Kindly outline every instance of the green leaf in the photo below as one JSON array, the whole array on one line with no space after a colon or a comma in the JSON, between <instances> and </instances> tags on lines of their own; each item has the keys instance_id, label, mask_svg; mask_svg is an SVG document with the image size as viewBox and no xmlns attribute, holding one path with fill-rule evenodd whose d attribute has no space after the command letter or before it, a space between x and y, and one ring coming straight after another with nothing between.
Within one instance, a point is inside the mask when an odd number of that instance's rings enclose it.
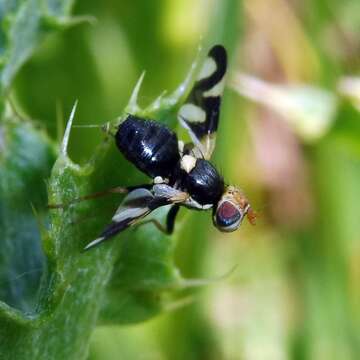
<instances>
[{"instance_id":1,"label":"green leaf","mask_svg":"<svg viewBox=\"0 0 360 360\"><path fill-rule=\"evenodd\" d=\"M120 196L74 204L66 208L51 211L48 230L42 230L42 243L45 256L39 262L37 284L30 287L32 297L31 308L27 302L18 305L22 313L3 303L0 312L3 324L16 327L16 331L0 332L1 343L6 344L1 350L3 357L28 358L47 359L50 351L56 359L78 359L86 356L89 337L99 315L102 322L111 323L125 323L142 321L160 312L171 298L171 294L181 287L181 278L173 262L174 239L163 235L150 224L127 231L115 239L94 250L83 253L84 246L96 237L102 229L110 220L121 200ZM138 182L142 176L132 165L120 157L111 138L107 136L95 151L89 162L81 166L72 162L67 154L71 125L75 112L74 108L64 138L60 154L54 165L48 185L49 203L70 203L72 199L117 185ZM172 95L160 98L143 111L137 104L136 90L127 110L148 117L158 118L169 124L175 123L175 111L192 84L196 63L186 80ZM25 178L30 183L23 186L34 196L33 202L41 221L44 210L45 196L37 202L38 188L49 175L43 171L40 178L35 176L35 189L31 187L33 176L32 168L28 162L23 162L23 169L30 169L28 174L15 169L14 180ZM24 150L31 160L34 155L40 162L53 148L50 143L47 149L40 139L28 141L26 132L21 132L22 136L19 141L12 141L12 146L18 150ZM15 182L10 179L4 185L3 198L7 193L6 184L21 201L24 195L13 186ZM34 222L34 244L38 241L39 233L35 220L28 211L28 218ZM16 230L16 215L10 214L15 223L4 225ZM6 144L6 148L10 150L8 158L13 159L14 148ZM18 232L22 247L26 239L23 232ZM154 215L163 220L165 212L159 211ZM41 147L39 153L34 152L34 143ZM38 131L29 124L29 128L37 135ZM32 269L26 268L23 273L31 273ZM43 274L39 288L39 274ZM33 255L29 250L24 256ZM105 288L111 277L110 287ZM21 331L21 337L14 336ZM22 297L15 297L19 300L24 301ZM6 274L7 264L3 266ZM29 148L24 147L29 141ZM38 245L37 252L41 255Z\"/></svg>"},{"instance_id":2,"label":"green leaf","mask_svg":"<svg viewBox=\"0 0 360 360\"><path fill-rule=\"evenodd\" d=\"M0 93L6 92L10 86L13 79L19 69L32 54L36 48L46 35L55 30L62 29L73 24L74 20L69 17L74 0L68 0L61 1L57 0L30 0L24 1L4 0L0 5Z\"/></svg>"},{"instance_id":3,"label":"green leaf","mask_svg":"<svg viewBox=\"0 0 360 360\"><path fill-rule=\"evenodd\" d=\"M331 132L329 133L329 137L332 138L340 145L345 149L351 152L353 156L360 157L360 146L359 142L360 132L360 112L358 107L354 104L348 100L342 100L339 106L335 119L335 123L333 127Z\"/></svg>"},{"instance_id":4,"label":"green leaf","mask_svg":"<svg viewBox=\"0 0 360 360\"><path fill-rule=\"evenodd\" d=\"M36 297L42 272L44 267L44 260L40 245L40 236L38 224L33 212L32 206L43 215L47 201L44 179L49 177L51 167L55 159L55 152L52 144L41 131L37 130L28 122L20 121L12 117L3 119L0 123L0 228L1 237L0 258L0 298L10 305L27 312L33 311L36 303Z\"/></svg>"}]
</instances>

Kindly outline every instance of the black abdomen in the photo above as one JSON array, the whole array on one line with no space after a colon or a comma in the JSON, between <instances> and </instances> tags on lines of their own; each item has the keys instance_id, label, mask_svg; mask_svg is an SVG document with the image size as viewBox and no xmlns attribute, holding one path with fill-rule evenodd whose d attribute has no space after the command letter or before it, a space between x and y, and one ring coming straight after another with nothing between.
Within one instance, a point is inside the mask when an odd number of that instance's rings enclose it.
<instances>
[{"instance_id":1,"label":"black abdomen","mask_svg":"<svg viewBox=\"0 0 360 360\"><path fill-rule=\"evenodd\" d=\"M117 145L119 149L129 161L133 163L137 168L149 176L153 178L157 176L165 177L169 177L178 162L180 158L178 147L177 135L164 125L152 120L144 120L130 114L125 121L121 123L115 136Z\"/></svg>"}]
</instances>

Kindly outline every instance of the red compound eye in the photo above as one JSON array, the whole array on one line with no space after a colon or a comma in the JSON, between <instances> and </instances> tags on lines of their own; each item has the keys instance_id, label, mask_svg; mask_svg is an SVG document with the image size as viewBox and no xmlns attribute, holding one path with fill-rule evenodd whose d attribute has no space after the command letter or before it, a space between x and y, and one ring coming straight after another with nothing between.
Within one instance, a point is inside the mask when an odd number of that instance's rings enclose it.
<instances>
[{"instance_id":1,"label":"red compound eye","mask_svg":"<svg viewBox=\"0 0 360 360\"><path fill-rule=\"evenodd\" d=\"M225 201L221 203L216 212L216 224L221 227L223 228L230 227L235 224L239 222L241 219L242 215L240 211L235 205L228 201Z\"/></svg>"}]
</instances>

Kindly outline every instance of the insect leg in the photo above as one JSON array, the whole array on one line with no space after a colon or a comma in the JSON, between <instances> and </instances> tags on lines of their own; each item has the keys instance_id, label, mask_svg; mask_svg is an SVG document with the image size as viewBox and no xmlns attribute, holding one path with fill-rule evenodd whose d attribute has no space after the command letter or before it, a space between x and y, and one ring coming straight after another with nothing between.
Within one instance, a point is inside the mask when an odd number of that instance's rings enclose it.
<instances>
[{"instance_id":1,"label":"insect leg","mask_svg":"<svg viewBox=\"0 0 360 360\"><path fill-rule=\"evenodd\" d=\"M168 205L183 203L188 199L189 195L186 193L173 188L164 184L154 185L151 190L144 188L139 188L132 191L127 195L113 217L112 216L112 221L104 230L99 237L88 244L83 250L87 250L113 237L127 228L139 224L139 222L157 208ZM177 210L172 210L170 218L170 227L168 226L165 230L166 234L169 230L173 230L173 223ZM153 222L162 232L164 227L151 220L148 222Z\"/></svg>"},{"instance_id":2,"label":"insect leg","mask_svg":"<svg viewBox=\"0 0 360 360\"><path fill-rule=\"evenodd\" d=\"M136 226L140 226L152 223L158 230L167 235L171 235L173 232L175 223L175 219L180 207L178 206L180 205L175 204L175 205L171 207L167 215L166 226L162 224L156 219L150 219L139 222L134 225Z\"/></svg>"},{"instance_id":3,"label":"insect leg","mask_svg":"<svg viewBox=\"0 0 360 360\"><path fill-rule=\"evenodd\" d=\"M166 223L167 231L168 234L172 234L174 230L174 228L176 217L180 208L180 206L176 204L169 210L167 217Z\"/></svg>"},{"instance_id":4,"label":"insect leg","mask_svg":"<svg viewBox=\"0 0 360 360\"><path fill-rule=\"evenodd\" d=\"M150 223L154 225L159 231L167 235L170 235L167 228L156 219L147 219L149 220L145 220L137 223L133 226L139 227L143 225L149 224Z\"/></svg>"},{"instance_id":5,"label":"insect leg","mask_svg":"<svg viewBox=\"0 0 360 360\"><path fill-rule=\"evenodd\" d=\"M108 195L117 193L122 194L126 194L133 190L137 189L138 188L147 188L151 189L152 185L144 184L136 186L120 187L116 187L99 192L79 197L74 199L69 202L61 204L48 204L47 208L52 209L63 209L68 207L76 203L80 203L80 202L93 199L102 197Z\"/></svg>"}]
</instances>

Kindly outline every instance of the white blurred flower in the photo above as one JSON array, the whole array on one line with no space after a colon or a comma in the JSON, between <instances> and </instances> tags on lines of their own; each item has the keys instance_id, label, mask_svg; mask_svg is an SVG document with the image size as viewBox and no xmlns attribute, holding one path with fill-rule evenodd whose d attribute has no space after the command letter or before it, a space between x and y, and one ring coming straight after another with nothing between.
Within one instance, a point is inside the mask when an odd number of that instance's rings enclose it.
<instances>
[{"instance_id":1,"label":"white blurred flower","mask_svg":"<svg viewBox=\"0 0 360 360\"><path fill-rule=\"evenodd\" d=\"M360 111L360 77L353 77L350 76L346 77L342 77L339 82L338 86L338 90L340 94L350 99L353 103L356 108Z\"/></svg>"},{"instance_id":2,"label":"white blurred flower","mask_svg":"<svg viewBox=\"0 0 360 360\"><path fill-rule=\"evenodd\" d=\"M324 135L330 127L335 117L338 101L335 95L325 90L307 85L282 85L269 83L252 76L240 73L238 73L232 78L231 87L240 94L277 112L284 118L298 135L306 141L315 141Z\"/></svg>"}]
</instances>

